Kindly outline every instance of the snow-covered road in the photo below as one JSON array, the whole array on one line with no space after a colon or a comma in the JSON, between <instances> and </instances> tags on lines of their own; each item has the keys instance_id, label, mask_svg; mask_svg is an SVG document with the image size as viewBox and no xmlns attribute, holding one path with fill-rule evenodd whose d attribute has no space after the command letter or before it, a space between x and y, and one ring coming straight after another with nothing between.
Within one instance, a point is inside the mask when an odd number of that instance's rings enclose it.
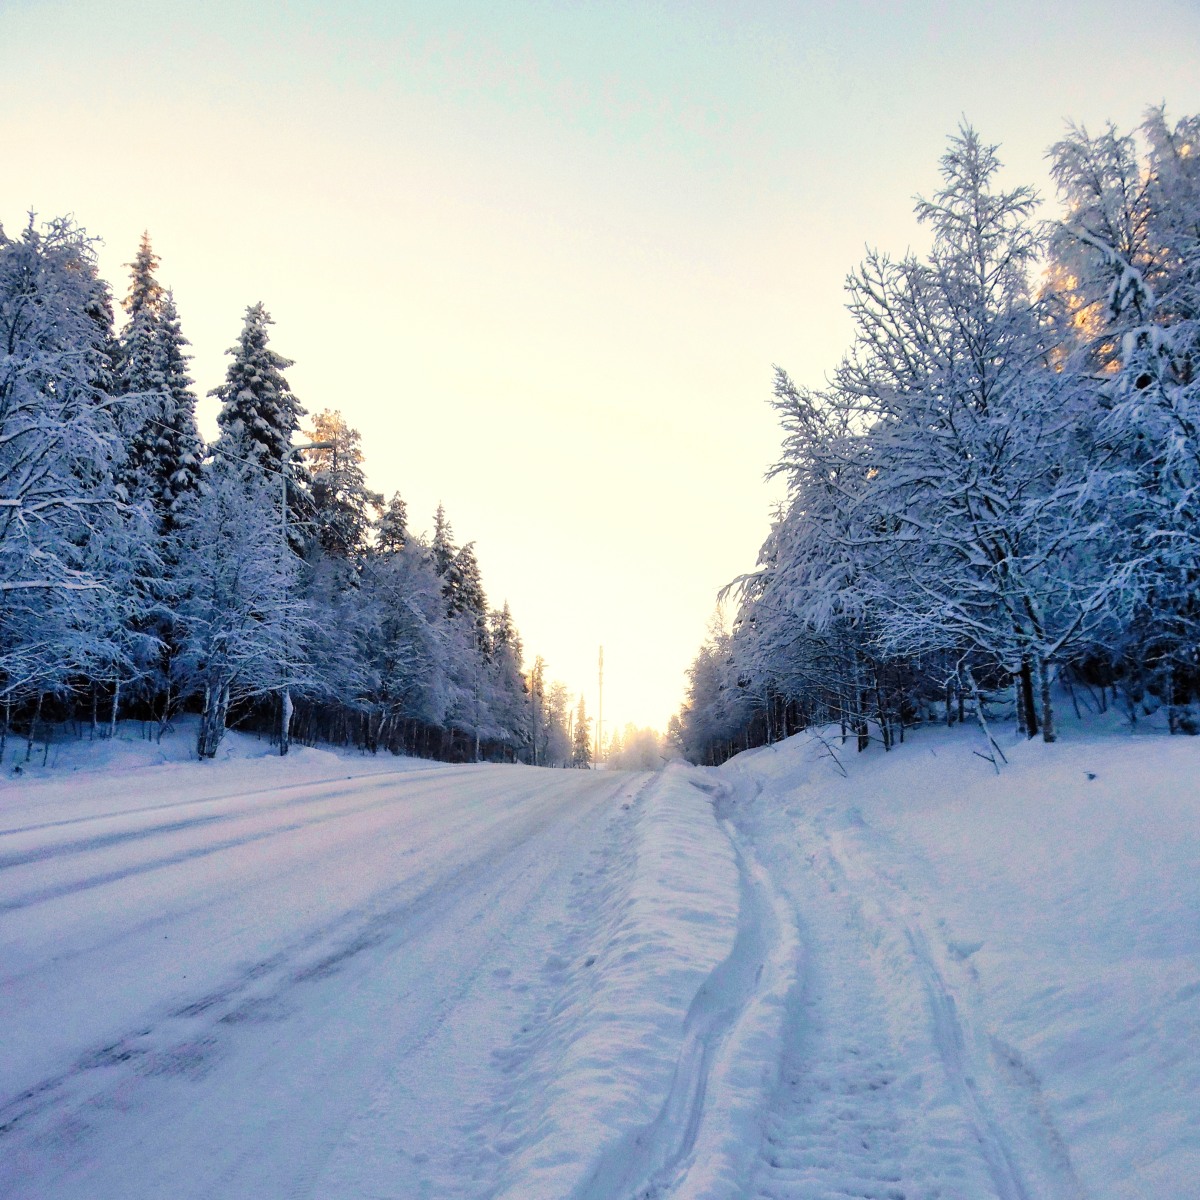
<instances>
[{"instance_id":1,"label":"snow-covered road","mask_svg":"<svg viewBox=\"0 0 1200 1200\"><path fill-rule=\"evenodd\" d=\"M572 965L554 951L586 944L604 906L586 904L600 858L610 867L641 780L627 776L483 767L332 778L248 789L210 786L211 798L172 798L169 786L179 771L138 772L134 789L98 797L85 785L75 797L4 806L0 851L0 1096L0 1196L13 1197L440 1195L482 1169L467 1128L493 1080L493 1053L504 1052Z\"/></svg>"}]
</instances>

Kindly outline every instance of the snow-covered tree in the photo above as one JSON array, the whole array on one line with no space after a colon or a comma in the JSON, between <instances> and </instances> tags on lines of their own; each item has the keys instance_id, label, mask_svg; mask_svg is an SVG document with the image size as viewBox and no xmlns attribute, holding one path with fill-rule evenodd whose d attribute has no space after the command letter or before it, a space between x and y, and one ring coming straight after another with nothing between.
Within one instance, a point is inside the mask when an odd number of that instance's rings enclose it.
<instances>
[{"instance_id":1,"label":"snow-covered tree","mask_svg":"<svg viewBox=\"0 0 1200 1200\"><path fill-rule=\"evenodd\" d=\"M430 547L435 570L439 576L444 576L458 553L453 537L453 532L443 506L439 504L435 514L433 531Z\"/></svg>"},{"instance_id":2,"label":"snow-covered tree","mask_svg":"<svg viewBox=\"0 0 1200 1200\"><path fill-rule=\"evenodd\" d=\"M288 703L290 687L304 684L310 673L300 654L307 623L304 606L293 597L298 559L281 541L268 481L218 456L212 462L199 496L181 513L179 534L184 592L179 609L186 649L179 665L182 689L201 695L203 710L196 751L201 758L212 758L221 742L230 706L274 693ZM286 738L290 720L285 719L281 727Z\"/></svg>"},{"instance_id":3,"label":"snow-covered tree","mask_svg":"<svg viewBox=\"0 0 1200 1200\"><path fill-rule=\"evenodd\" d=\"M238 342L226 352L232 356L225 383L209 392L223 405L217 417L220 433L214 450L245 470L256 470L261 477L273 479L276 489L282 488L281 475L286 475L290 545L299 554L305 547L300 524L308 518L311 505L307 467L291 458L290 449L305 411L293 394L283 372L294 364L269 347L269 326L274 322L261 302L248 307Z\"/></svg>"},{"instance_id":4,"label":"snow-covered tree","mask_svg":"<svg viewBox=\"0 0 1200 1200\"><path fill-rule=\"evenodd\" d=\"M367 486L358 431L348 426L340 412L327 410L315 416L308 434L314 443L333 443L330 449L316 449L308 452L315 536L323 552L334 559L355 560L365 552L372 523L372 511L382 506L382 497Z\"/></svg>"},{"instance_id":5,"label":"snow-covered tree","mask_svg":"<svg viewBox=\"0 0 1200 1200\"><path fill-rule=\"evenodd\" d=\"M111 380L109 308L106 289L96 275L92 243L81 229L65 218L38 225L32 217L20 237L11 240L0 229L0 691L12 699L38 693L49 682L63 683L80 654L54 634L73 627L79 637L79 621L61 622L52 616L65 604L87 608L87 597L108 587L106 558L95 551L113 535L120 500L113 476L121 454L110 398L102 387Z\"/></svg>"},{"instance_id":6,"label":"snow-covered tree","mask_svg":"<svg viewBox=\"0 0 1200 1200\"><path fill-rule=\"evenodd\" d=\"M410 539L407 521L407 506L399 492L395 492L379 515L376 524L376 546L381 553L394 553L404 548Z\"/></svg>"},{"instance_id":7,"label":"snow-covered tree","mask_svg":"<svg viewBox=\"0 0 1200 1200\"><path fill-rule=\"evenodd\" d=\"M1108 659L1134 707L1148 689L1156 691L1167 704L1172 727L1200 728L1195 706L1200 699L1200 457L1200 117L1185 118L1172 127L1161 107L1148 112L1139 139L1110 127L1095 138L1076 127L1053 148L1054 175L1068 210L1052 241L1058 278L1071 281L1063 302L1078 344L1071 365L1092 388L1099 420L1093 433L1094 489L1107 508L1105 556L1130 565L1119 636L1096 640L1093 659Z\"/></svg>"},{"instance_id":8,"label":"snow-covered tree","mask_svg":"<svg viewBox=\"0 0 1200 1200\"><path fill-rule=\"evenodd\" d=\"M591 722L586 713L584 696L580 695L575 715L572 739L571 766L575 768L590 769L592 761L592 754L590 730Z\"/></svg>"},{"instance_id":9,"label":"snow-covered tree","mask_svg":"<svg viewBox=\"0 0 1200 1200\"><path fill-rule=\"evenodd\" d=\"M196 398L188 371L189 355L186 349L190 342L183 336L173 293L169 290L164 294L157 332L156 357L164 395L163 425L156 449L157 498L161 507L163 526L169 531L181 509L199 490L204 449L196 419Z\"/></svg>"}]
</instances>

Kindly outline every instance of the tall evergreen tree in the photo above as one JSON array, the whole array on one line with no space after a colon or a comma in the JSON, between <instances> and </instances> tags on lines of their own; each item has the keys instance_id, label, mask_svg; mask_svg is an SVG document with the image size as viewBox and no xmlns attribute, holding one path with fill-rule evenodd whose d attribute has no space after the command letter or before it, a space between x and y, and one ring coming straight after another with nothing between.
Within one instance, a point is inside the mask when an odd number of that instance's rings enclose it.
<instances>
[{"instance_id":1,"label":"tall evergreen tree","mask_svg":"<svg viewBox=\"0 0 1200 1200\"><path fill-rule=\"evenodd\" d=\"M289 458L291 445L305 411L291 390L283 372L294 364L269 347L269 326L274 322L261 302L248 307L238 342L226 352L232 356L225 383L209 392L223 404L217 419L221 431L214 449L245 469L254 470L274 481L276 487L286 486L290 545L299 554L306 544L300 526L310 513L309 475L303 463ZM286 473L286 485L279 484L280 475Z\"/></svg>"},{"instance_id":2,"label":"tall evergreen tree","mask_svg":"<svg viewBox=\"0 0 1200 1200\"><path fill-rule=\"evenodd\" d=\"M592 753L590 731L591 722L586 713L584 698L581 694L576 710L573 733L571 760L572 767L586 769L590 768L592 761Z\"/></svg>"},{"instance_id":3,"label":"tall evergreen tree","mask_svg":"<svg viewBox=\"0 0 1200 1200\"><path fill-rule=\"evenodd\" d=\"M410 539L407 523L407 507L399 492L395 492L381 513L376 524L376 547L382 554L396 554L407 545Z\"/></svg>"},{"instance_id":4,"label":"tall evergreen tree","mask_svg":"<svg viewBox=\"0 0 1200 1200\"><path fill-rule=\"evenodd\" d=\"M435 514L433 535L430 546L435 572L440 576L444 576L458 552L454 542L452 529L445 513L443 505L439 503Z\"/></svg>"},{"instance_id":5,"label":"tall evergreen tree","mask_svg":"<svg viewBox=\"0 0 1200 1200\"><path fill-rule=\"evenodd\" d=\"M164 379L158 341L163 291L155 276L160 261L153 251L148 233L143 233L137 254L131 264L130 289L122 305L129 319L117 342L116 390L123 400L116 412L126 450L121 481L128 499L134 503L150 502L155 509L161 509L160 497L155 494L159 473L156 469L158 444L165 428Z\"/></svg>"},{"instance_id":6,"label":"tall evergreen tree","mask_svg":"<svg viewBox=\"0 0 1200 1200\"><path fill-rule=\"evenodd\" d=\"M175 522L181 502L198 489L202 448L195 418L196 400L187 371L188 356L173 295L162 287L155 276L160 260L153 252L148 233L144 234L132 265L129 292L123 304L129 319L117 342L116 388L122 399L118 415L126 450L121 482L129 501L148 504L159 529L167 533Z\"/></svg>"},{"instance_id":7,"label":"tall evergreen tree","mask_svg":"<svg viewBox=\"0 0 1200 1200\"><path fill-rule=\"evenodd\" d=\"M452 617L465 613L473 617L481 633L482 643L485 647L490 645L486 620L487 606L480 570L474 549L474 543L469 543L457 552L443 575L443 593L446 598L448 616Z\"/></svg>"},{"instance_id":8,"label":"tall evergreen tree","mask_svg":"<svg viewBox=\"0 0 1200 1200\"><path fill-rule=\"evenodd\" d=\"M381 507L382 497L367 486L358 431L348 426L340 412L327 410L315 416L310 436L314 442L331 442L331 448L310 451L310 464L315 536L324 553L333 558L350 561L359 557L366 549L368 533L372 523L371 510Z\"/></svg>"},{"instance_id":9,"label":"tall evergreen tree","mask_svg":"<svg viewBox=\"0 0 1200 1200\"><path fill-rule=\"evenodd\" d=\"M173 294L169 289L164 295L156 341L156 357L164 395L163 428L158 439L156 465L156 491L162 511L163 527L168 530L173 527L183 506L199 492L204 447L196 421L196 398L188 371L189 355L186 349L190 342L183 336Z\"/></svg>"}]
</instances>

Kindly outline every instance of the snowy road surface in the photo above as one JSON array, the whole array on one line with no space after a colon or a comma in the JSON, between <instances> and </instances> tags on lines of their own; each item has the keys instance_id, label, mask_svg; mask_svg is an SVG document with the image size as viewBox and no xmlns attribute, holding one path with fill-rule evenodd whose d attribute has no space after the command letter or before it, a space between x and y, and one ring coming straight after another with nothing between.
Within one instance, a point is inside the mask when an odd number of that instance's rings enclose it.
<instances>
[{"instance_id":1,"label":"snowy road surface","mask_svg":"<svg viewBox=\"0 0 1200 1200\"><path fill-rule=\"evenodd\" d=\"M0 846L0 1093L0 1195L39 1197L470 1195L501 1178L491 1125L506 1117L494 1080L537 1064L536 1031L610 914L606 873L628 859L637 777L513 768L453 768L349 778L343 777L175 800L164 790L180 772L141 772L134 788L4 807Z\"/></svg>"},{"instance_id":2,"label":"snowy road surface","mask_svg":"<svg viewBox=\"0 0 1200 1200\"><path fill-rule=\"evenodd\" d=\"M818 743L799 738L708 771L674 768L656 776L368 761L302 749L287 760L184 764L27 781L0 793L0 1197L20 1198L219 1198L603 1200L975 1200L1066 1200L1189 1195L1200 1168L1200 956L1196 740L1096 738L1054 748L1012 746L1013 766L999 779L974 754L970 735L931 732L893 754L851 758L844 778Z\"/></svg>"}]
</instances>

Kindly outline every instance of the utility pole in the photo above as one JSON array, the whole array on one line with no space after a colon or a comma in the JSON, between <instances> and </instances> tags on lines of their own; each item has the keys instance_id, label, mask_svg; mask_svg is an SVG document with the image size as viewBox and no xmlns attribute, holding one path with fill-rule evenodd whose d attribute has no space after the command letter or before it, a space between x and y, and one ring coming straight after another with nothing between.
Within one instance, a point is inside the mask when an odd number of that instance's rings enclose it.
<instances>
[{"instance_id":1,"label":"utility pole","mask_svg":"<svg viewBox=\"0 0 1200 1200\"><path fill-rule=\"evenodd\" d=\"M324 441L291 447L284 455L280 464L281 490L281 552L285 557L288 552L287 526L288 518L288 464L292 457L305 451L320 449L334 449L334 442ZM292 714L292 705L289 683L288 647L285 642L282 675L280 730L280 756L287 755L290 744L290 725Z\"/></svg>"},{"instance_id":2,"label":"utility pole","mask_svg":"<svg viewBox=\"0 0 1200 1200\"><path fill-rule=\"evenodd\" d=\"M603 727L603 689L604 667L604 653L602 644L599 649L598 672L598 690L599 694L598 703L596 747L595 760L597 764L601 761L603 753L602 731Z\"/></svg>"}]
</instances>

